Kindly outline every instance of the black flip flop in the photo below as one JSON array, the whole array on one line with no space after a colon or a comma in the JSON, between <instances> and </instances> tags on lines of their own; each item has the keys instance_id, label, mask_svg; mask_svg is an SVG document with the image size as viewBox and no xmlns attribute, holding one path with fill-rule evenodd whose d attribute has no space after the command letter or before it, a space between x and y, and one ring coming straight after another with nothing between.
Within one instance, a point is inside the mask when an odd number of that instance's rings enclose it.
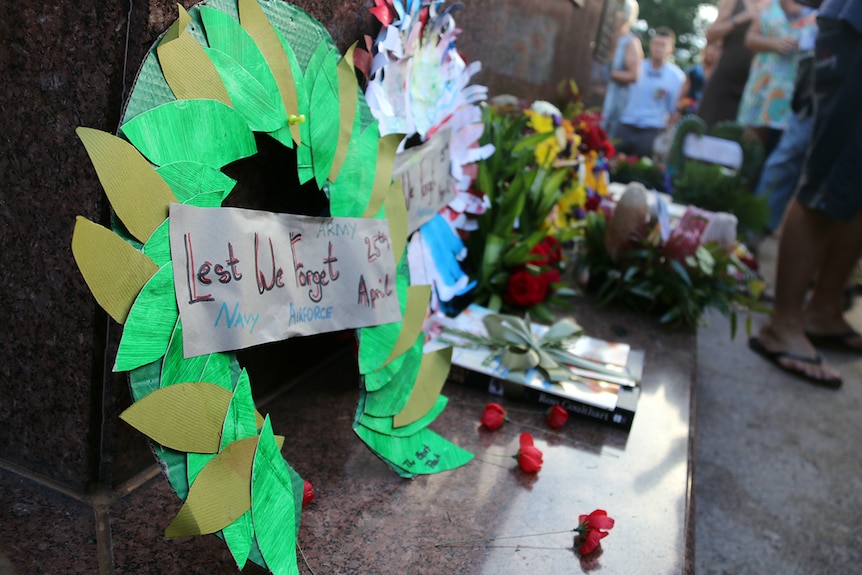
<instances>
[{"instance_id":1,"label":"black flip flop","mask_svg":"<svg viewBox=\"0 0 862 575\"><path fill-rule=\"evenodd\" d=\"M819 366L823 364L823 357L819 352L813 357L808 357L793 353L773 351L769 350L761 343L757 337L750 337L748 344L750 349L765 358L784 371L796 376L816 385L832 389L839 389L843 383L841 378L836 379L820 378L781 363L780 359L789 359L800 362Z\"/></svg>"},{"instance_id":2,"label":"black flip flop","mask_svg":"<svg viewBox=\"0 0 862 575\"><path fill-rule=\"evenodd\" d=\"M862 347L858 347L850 345L849 341L853 339L862 339L862 334L852 329L844 333L838 334L817 334L806 332L806 336L812 343L816 347L848 352L862 353Z\"/></svg>"}]
</instances>

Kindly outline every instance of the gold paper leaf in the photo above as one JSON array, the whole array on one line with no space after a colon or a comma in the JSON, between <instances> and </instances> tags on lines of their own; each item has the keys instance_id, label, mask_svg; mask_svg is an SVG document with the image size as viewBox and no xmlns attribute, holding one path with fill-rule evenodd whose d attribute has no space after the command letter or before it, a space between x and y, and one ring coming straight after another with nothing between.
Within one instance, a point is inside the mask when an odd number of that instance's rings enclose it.
<instances>
[{"instance_id":1,"label":"gold paper leaf","mask_svg":"<svg viewBox=\"0 0 862 575\"><path fill-rule=\"evenodd\" d=\"M105 132L89 128L79 127L76 132L83 143L112 206L131 234L143 243L168 216L169 204L177 200L170 187L136 148L124 140Z\"/></svg>"},{"instance_id":2,"label":"gold paper leaf","mask_svg":"<svg viewBox=\"0 0 862 575\"><path fill-rule=\"evenodd\" d=\"M160 269L153 261L109 230L78 215L72 238L72 249L73 255L84 278L99 305L118 323L123 324L135 299L145 284Z\"/></svg>"},{"instance_id":3,"label":"gold paper leaf","mask_svg":"<svg viewBox=\"0 0 862 575\"><path fill-rule=\"evenodd\" d=\"M190 489L184 504L165 532L165 537L174 537L214 533L229 525L251 508L251 481L252 465L259 437L256 436L231 443L217 455L200 471Z\"/></svg>"},{"instance_id":4,"label":"gold paper leaf","mask_svg":"<svg viewBox=\"0 0 862 575\"><path fill-rule=\"evenodd\" d=\"M232 396L231 392L217 385L206 382L186 382L161 388L144 397L124 411L119 417L161 445L179 451L201 453L218 453L223 424Z\"/></svg>"}]
</instances>

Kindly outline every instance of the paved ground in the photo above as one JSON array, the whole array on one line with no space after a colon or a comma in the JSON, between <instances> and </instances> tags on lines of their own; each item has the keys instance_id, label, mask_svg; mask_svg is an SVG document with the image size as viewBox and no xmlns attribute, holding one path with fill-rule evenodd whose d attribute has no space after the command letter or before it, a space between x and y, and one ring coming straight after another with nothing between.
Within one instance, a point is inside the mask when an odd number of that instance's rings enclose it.
<instances>
[{"instance_id":1,"label":"paved ground","mask_svg":"<svg viewBox=\"0 0 862 575\"><path fill-rule=\"evenodd\" d=\"M730 341L728 320L714 313L698 334L697 408L695 485L696 575L792 575L849 574L862 572L862 463L858 450L862 439L862 355L825 351L827 358L842 371L845 386L837 391L822 389L792 378L748 350L744 332ZM862 328L862 299L858 299L850 315L856 328ZM769 267L772 250L767 248L762 260Z\"/></svg>"}]
</instances>

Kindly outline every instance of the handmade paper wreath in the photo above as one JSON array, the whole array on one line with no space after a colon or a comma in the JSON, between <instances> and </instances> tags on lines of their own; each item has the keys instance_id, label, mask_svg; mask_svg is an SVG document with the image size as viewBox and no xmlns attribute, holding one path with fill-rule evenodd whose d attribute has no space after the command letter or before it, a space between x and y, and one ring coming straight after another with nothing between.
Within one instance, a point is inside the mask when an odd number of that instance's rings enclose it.
<instances>
[{"instance_id":1,"label":"handmade paper wreath","mask_svg":"<svg viewBox=\"0 0 862 575\"><path fill-rule=\"evenodd\" d=\"M354 77L351 50L342 58L324 28L298 8L285 3L250 0L212 0L187 12L180 7L180 16L144 59L117 136L86 128L77 129L118 219L113 232L79 216L71 245L80 270L99 304L124 327L114 371L129 371L134 403L121 417L153 440L153 449L183 506L165 535L220 534L241 569L248 559L277 573L297 573L295 537L299 529L304 480L284 461L270 421L255 410L249 378L232 352L185 357L173 268L168 212L171 204L219 208L236 183L221 170L226 164L257 154L256 138L268 137L295 151L299 184L312 183L327 196L332 218L386 218L398 272L395 285L403 321L359 329L360 400L353 426L358 436L402 477L453 469L473 457L426 428L447 403L439 393L448 372L451 349L423 355L422 323L430 296L429 286L410 286L406 260L406 213L400 183L391 181L393 157L400 137L380 137Z\"/></svg>"}]
</instances>

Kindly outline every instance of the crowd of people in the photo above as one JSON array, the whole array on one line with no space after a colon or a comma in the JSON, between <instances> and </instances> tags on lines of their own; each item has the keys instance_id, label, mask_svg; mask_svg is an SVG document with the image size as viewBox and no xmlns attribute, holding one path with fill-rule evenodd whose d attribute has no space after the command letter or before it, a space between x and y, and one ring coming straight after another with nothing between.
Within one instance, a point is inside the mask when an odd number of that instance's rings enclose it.
<instances>
[{"instance_id":1,"label":"crowd of people","mask_svg":"<svg viewBox=\"0 0 862 575\"><path fill-rule=\"evenodd\" d=\"M716 20L708 27L700 64L685 73L671 61L675 42L674 31L659 26L651 37L645 57L639 38L631 31L638 12L636 0L623 0L617 41L610 67L610 79L603 108L607 130L620 152L652 157L660 134L669 131L682 113L697 113L709 128L722 121L734 121L756 134L765 152L765 161L755 193L769 198L768 231L778 235L779 247L774 292L774 312L750 341L748 347L784 370L823 386L837 388L842 384L841 374L827 363L817 348L826 346L862 352L862 337L844 318L844 291L862 253L862 108L857 104L862 82L862 0L720 0Z\"/></svg>"}]
</instances>

